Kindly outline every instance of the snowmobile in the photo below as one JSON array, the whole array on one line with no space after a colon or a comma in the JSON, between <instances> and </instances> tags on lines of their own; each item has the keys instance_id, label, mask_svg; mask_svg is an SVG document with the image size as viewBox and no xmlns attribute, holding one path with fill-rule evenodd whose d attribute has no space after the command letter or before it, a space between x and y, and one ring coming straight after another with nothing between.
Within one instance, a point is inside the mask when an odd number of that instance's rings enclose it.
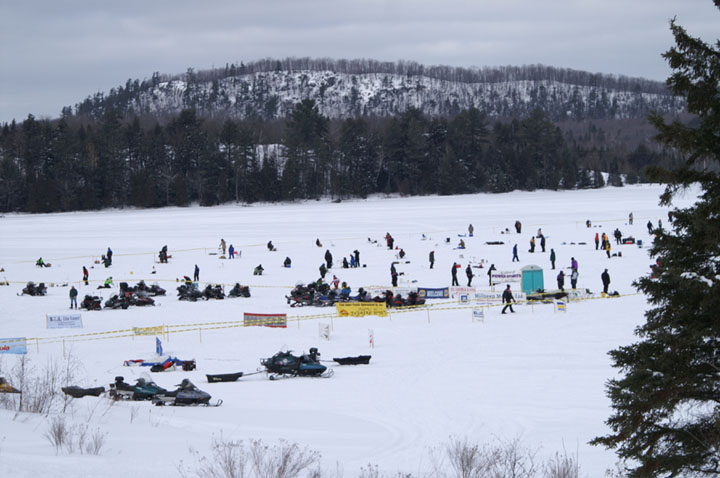
<instances>
[{"instance_id":1,"label":"snowmobile","mask_svg":"<svg viewBox=\"0 0 720 478\"><path fill-rule=\"evenodd\" d=\"M261 364L269 375L270 380L300 376L329 378L334 374L333 370L328 368L320 363L319 358L320 354L317 349L314 347L309 349L309 353L298 357L294 355L289 351L285 352L278 352L270 358L261 360Z\"/></svg>"},{"instance_id":2,"label":"snowmobile","mask_svg":"<svg viewBox=\"0 0 720 478\"><path fill-rule=\"evenodd\" d=\"M0 393L16 393L20 395L21 391L11 386L4 377L0 377Z\"/></svg>"},{"instance_id":3,"label":"snowmobile","mask_svg":"<svg viewBox=\"0 0 720 478\"><path fill-rule=\"evenodd\" d=\"M123 294L124 295L113 295L105 302L104 306L107 310L108 308L115 309L121 308L126 309L129 307L130 303L127 297Z\"/></svg>"},{"instance_id":4,"label":"snowmobile","mask_svg":"<svg viewBox=\"0 0 720 478\"><path fill-rule=\"evenodd\" d=\"M125 284L126 288L130 291L140 295L141 292L146 294L148 296L152 296L165 295L166 290L162 288L156 283L149 286L142 280L137 283L135 287L131 288L127 288L127 283L121 283L121 292L123 289L123 284Z\"/></svg>"},{"instance_id":5,"label":"snowmobile","mask_svg":"<svg viewBox=\"0 0 720 478\"><path fill-rule=\"evenodd\" d=\"M158 394L152 398L153 404L160 406L164 405L175 406L218 406L222 404L221 400L213 404L210 403L211 395L199 389L188 379L183 379L181 383L176 386L180 387L174 391Z\"/></svg>"},{"instance_id":6,"label":"snowmobile","mask_svg":"<svg viewBox=\"0 0 720 478\"><path fill-rule=\"evenodd\" d=\"M228 294L228 297L243 297L250 298L250 291L249 286L242 286L238 283L233 287Z\"/></svg>"},{"instance_id":7,"label":"snowmobile","mask_svg":"<svg viewBox=\"0 0 720 478\"><path fill-rule=\"evenodd\" d=\"M27 283L25 289L24 287L20 295L24 295L26 294L32 296L45 296L47 292L47 288L44 283L40 283L36 285L34 282L31 281Z\"/></svg>"},{"instance_id":8,"label":"snowmobile","mask_svg":"<svg viewBox=\"0 0 720 478\"><path fill-rule=\"evenodd\" d=\"M195 285L191 283L190 285L184 284L180 285L177 289L178 293L178 299L181 300L193 301L194 302L203 297L202 293Z\"/></svg>"},{"instance_id":9,"label":"snowmobile","mask_svg":"<svg viewBox=\"0 0 720 478\"><path fill-rule=\"evenodd\" d=\"M225 295L222 289L222 286L218 284L214 285L208 284L204 290L202 295L206 300L215 299L221 300L225 298Z\"/></svg>"},{"instance_id":10,"label":"snowmobile","mask_svg":"<svg viewBox=\"0 0 720 478\"><path fill-rule=\"evenodd\" d=\"M136 293L130 295L129 300L130 305L139 306L154 306L155 304L154 299L150 298L145 291L139 291Z\"/></svg>"},{"instance_id":11,"label":"snowmobile","mask_svg":"<svg viewBox=\"0 0 720 478\"><path fill-rule=\"evenodd\" d=\"M148 400L152 399L157 395L167 393L168 391L154 383L151 379L141 377L137 379L135 385L131 385L125 382L123 376L117 376L114 383L110 384L110 389L109 393L110 397L118 400L122 399L127 400Z\"/></svg>"},{"instance_id":12,"label":"snowmobile","mask_svg":"<svg viewBox=\"0 0 720 478\"><path fill-rule=\"evenodd\" d=\"M102 299L97 296L86 295L79 307L88 310L101 310L102 306L101 303Z\"/></svg>"}]
</instances>

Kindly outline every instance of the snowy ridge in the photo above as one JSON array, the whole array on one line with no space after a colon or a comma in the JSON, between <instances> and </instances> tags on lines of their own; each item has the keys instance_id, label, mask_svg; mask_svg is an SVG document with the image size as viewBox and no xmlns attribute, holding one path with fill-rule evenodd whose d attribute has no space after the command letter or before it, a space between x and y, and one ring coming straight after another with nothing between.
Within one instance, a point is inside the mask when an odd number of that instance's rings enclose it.
<instances>
[{"instance_id":1,"label":"snowy ridge","mask_svg":"<svg viewBox=\"0 0 720 478\"><path fill-rule=\"evenodd\" d=\"M392 116L415 107L429 115L451 115L474 106L492 116L521 116L539 107L553 119L618 118L643 117L653 110L663 113L680 112L684 107L684 99L665 94L587 85L570 84L555 80L511 80L495 82L467 82L449 81L422 75L404 75L380 73L352 74L323 71L277 71L231 76L208 82L173 80L150 85L128 98L125 106L128 112L158 115L177 112L184 108L194 108L204 115L238 118L256 117L271 118L285 117L299 100L314 99L323 115L333 118L343 118L357 116Z\"/></svg>"}]
</instances>

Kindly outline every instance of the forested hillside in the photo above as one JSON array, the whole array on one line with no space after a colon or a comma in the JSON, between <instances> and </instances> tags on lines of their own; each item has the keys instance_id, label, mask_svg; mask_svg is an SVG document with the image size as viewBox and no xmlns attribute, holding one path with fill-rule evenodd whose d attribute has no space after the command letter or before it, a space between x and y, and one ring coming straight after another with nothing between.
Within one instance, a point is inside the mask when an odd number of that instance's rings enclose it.
<instances>
[{"instance_id":1,"label":"forested hillside","mask_svg":"<svg viewBox=\"0 0 720 478\"><path fill-rule=\"evenodd\" d=\"M369 60L339 61L290 58L282 61L269 59L248 64L229 64L225 68L198 72L190 69L183 75L163 76L158 73L143 81L131 80L106 94L98 93L74 107L75 114L99 116L111 109L123 115L149 115L161 118L185 109L195 109L200 116L240 119L269 119L286 117L300 100L311 99L315 101L321 114L330 118L393 116L414 108L430 116L450 116L471 108L477 108L491 117L524 117L535 109L542 109L552 121L565 120L643 118L653 109L661 113L675 113L684 109L684 100L671 96L662 83L634 78L618 77L536 65L532 66L474 69L422 65L409 62L385 63Z\"/></svg>"}]
</instances>

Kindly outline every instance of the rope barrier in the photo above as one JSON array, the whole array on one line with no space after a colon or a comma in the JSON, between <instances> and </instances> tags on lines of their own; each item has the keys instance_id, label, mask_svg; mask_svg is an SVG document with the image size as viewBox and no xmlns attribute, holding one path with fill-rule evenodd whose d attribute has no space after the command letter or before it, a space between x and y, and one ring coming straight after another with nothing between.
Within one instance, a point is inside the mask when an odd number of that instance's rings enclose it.
<instances>
[{"instance_id":1,"label":"rope barrier","mask_svg":"<svg viewBox=\"0 0 720 478\"><path fill-rule=\"evenodd\" d=\"M142 335L149 335L141 332L149 329L162 328L157 334L162 335L208 330L216 330L246 327L244 320L204 322L185 324L177 324L143 327L137 327L126 329L49 337L36 337L12 339L6 339L5 342L34 342L38 344L48 344L66 342L77 342L135 337ZM452 306L452 304L460 304L464 302L451 301L442 303L395 307L388 310L389 315L421 311L433 311L466 310L481 308L501 307L505 305L501 303L467 303L467 305ZM332 319L341 319L337 312L321 314L301 315L293 317L286 317L287 322L298 322L323 318ZM611 298L620 298L641 295L638 293L601 297L591 297L574 299L570 301L584 301ZM542 305L543 301L529 301L525 300L514 303L521 305ZM265 320L256 320L253 325L271 324L272 318Z\"/></svg>"}]
</instances>

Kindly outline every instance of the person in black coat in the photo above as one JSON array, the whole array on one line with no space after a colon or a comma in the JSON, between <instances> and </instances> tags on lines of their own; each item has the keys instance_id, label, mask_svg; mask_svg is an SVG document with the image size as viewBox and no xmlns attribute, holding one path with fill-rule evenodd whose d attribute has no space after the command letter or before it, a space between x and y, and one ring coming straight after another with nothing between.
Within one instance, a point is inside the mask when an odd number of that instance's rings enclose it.
<instances>
[{"instance_id":1,"label":"person in black coat","mask_svg":"<svg viewBox=\"0 0 720 478\"><path fill-rule=\"evenodd\" d=\"M435 259L435 255L434 250L429 253L430 270L431 268L432 270L434 265Z\"/></svg>"},{"instance_id":2,"label":"person in black coat","mask_svg":"<svg viewBox=\"0 0 720 478\"><path fill-rule=\"evenodd\" d=\"M561 269L559 273L557 276L557 281L558 289L562 291L564 291L564 281L565 275L563 271Z\"/></svg>"},{"instance_id":3,"label":"person in black coat","mask_svg":"<svg viewBox=\"0 0 720 478\"><path fill-rule=\"evenodd\" d=\"M501 314L505 314L508 307L510 308L511 314L515 312L512 307L512 303L517 301L513 297L509 283L502 295L502 300L505 305L502 310Z\"/></svg>"},{"instance_id":4,"label":"person in black coat","mask_svg":"<svg viewBox=\"0 0 720 478\"><path fill-rule=\"evenodd\" d=\"M603 293L607 294L608 293L608 289L610 282L610 277L607 269L606 268L602 274L601 273L601 278L603 285Z\"/></svg>"},{"instance_id":5,"label":"person in black coat","mask_svg":"<svg viewBox=\"0 0 720 478\"><path fill-rule=\"evenodd\" d=\"M327 269L331 269L332 267L333 262L333 258L331 253L328 248L326 251L324 258L325 256L326 265Z\"/></svg>"},{"instance_id":6,"label":"person in black coat","mask_svg":"<svg viewBox=\"0 0 720 478\"><path fill-rule=\"evenodd\" d=\"M457 277L457 263L453 263L452 270L451 268L452 282L452 286L459 286L458 280Z\"/></svg>"},{"instance_id":7,"label":"person in black coat","mask_svg":"<svg viewBox=\"0 0 720 478\"><path fill-rule=\"evenodd\" d=\"M397 287L398 283L398 274L394 267L392 267L391 270L391 277L392 285L393 287Z\"/></svg>"},{"instance_id":8,"label":"person in black coat","mask_svg":"<svg viewBox=\"0 0 720 478\"><path fill-rule=\"evenodd\" d=\"M355 256L356 267L361 267L360 262L360 253L357 249L353 251L353 252Z\"/></svg>"},{"instance_id":9,"label":"person in black coat","mask_svg":"<svg viewBox=\"0 0 720 478\"><path fill-rule=\"evenodd\" d=\"M472 279L474 275L473 274L470 263L468 265L465 271L468 279L468 283L467 286L470 287L471 287Z\"/></svg>"},{"instance_id":10,"label":"person in black coat","mask_svg":"<svg viewBox=\"0 0 720 478\"><path fill-rule=\"evenodd\" d=\"M551 248L550 259L553 271L555 268L556 255L554 249Z\"/></svg>"},{"instance_id":11,"label":"person in black coat","mask_svg":"<svg viewBox=\"0 0 720 478\"><path fill-rule=\"evenodd\" d=\"M199 276L200 270L197 264L196 263L194 270L194 281L199 281Z\"/></svg>"},{"instance_id":12,"label":"person in black coat","mask_svg":"<svg viewBox=\"0 0 720 478\"><path fill-rule=\"evenodd\" d=\"M496 269L493 263L491 265L487 273L487 274L489 278L489 285L492 286L492 272Z\"/></svg>"},{"instance_id":13,"label":"person in black coat","mask_svg":"<svg viewBox=\"0 0 720 478\"><path fill-rule=\"evenodd\" d=\"M513 255L512 262L518 261L519 262L518 252L517 248L517 244L515 244L513 248Z\"/></svg>"},{"instance_id":14,"label":"person in black coat","mask_svg":"<svg viewBox=\"0 0 720 478\"><path fill-rule=\"evenodd\" d=\"M325 263L323 263L319 268L320 274L322 279L324 279L327 272L327 269Z\"/></svg>"}]
</instances>

